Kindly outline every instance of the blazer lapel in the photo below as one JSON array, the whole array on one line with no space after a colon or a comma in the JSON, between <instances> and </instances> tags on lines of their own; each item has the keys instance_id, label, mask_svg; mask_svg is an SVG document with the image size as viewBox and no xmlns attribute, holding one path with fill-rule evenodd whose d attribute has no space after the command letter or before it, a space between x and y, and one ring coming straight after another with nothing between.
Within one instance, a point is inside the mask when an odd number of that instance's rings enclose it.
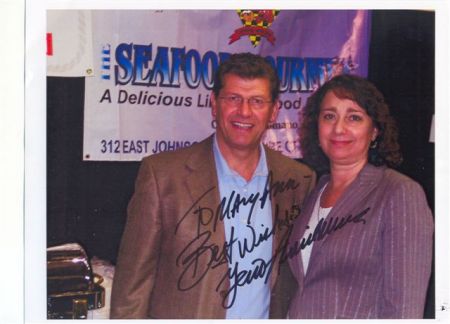
<instances>
[{"instance_id":1,"label":"blazer lapel","mask_svg":"<svg viewBox=\"0 0 450 324\"><path fill-rule=\"evenodd\" d=\"M324 185L328 182L329 178L325 176L320 179L316 186L311 193L311 195L307 198L307 202L304 203L302 213L302 217L299 219L296 231L297 234L296 239L301 240L305 234L306 230L314 209L315 202L317 199L320 192Z\"/></svg>"},{"instance_id":2,"label":"blazer lapel","mask_svg":"<svg viewBox=\"0 0 450 324\"><path fill-rule=\"evenodd\" d=\"M186 162L186 166L191 171L186 180L187 187L194 202L201 199L201 204L196 207L203 208L208 208L208 212L202 213L203 218L203 223L205 223L205 229L211 232L214 243L220 243L219 246L223 245L225 238L223 222L219 218L215 218L217 214L217 209L220 203L219 189L212 145L212 135L204 141L200 143L199 150L188 158Z\"/></svg>"},{"instance_id":3,"label":"blazer lapel","mask_svg":"<svg viewBox=\"0 0 450 324\"><path fill-rule=\"evenodd\" d=\"M206 208L198 217L202 217L201 223L203 223L202 232L209 232L208 246L217 246L220 251L224 251L225 237L225 231L223 222L220 218L220 211L218 208L220 204L220 196L216 169L212 144L213 137L211 136L201 142L197 151L186 159L186 167L190 170L190 174L186 177L186 183L193 202L200 201L195 208ZM215 288L227 271L229 265L225 262L214 268L215 279L210 282ZM228 290L229 286L229 279L226 277L226 281L220 286L221 290ZM216 256L221 258L221 255ZM224 260L220 258L221 262Z\"/></svg>"},{"instance_id":4,"label":"blazer lapel","mask_svg":"<svg viewBox=\"0 0 450 324\"><path fill-rule=\"evenodd\" d=\"M381 169L370 164L366 164L357 177L344 192L330 212L327 217L327 221L331 218L335 219L337 218L341 219L351 214L354 215L355 213L362 212L359 210L355 210L355 206L361 201L355 201L355 194L357 191L359 198L363 202L381 179L383 173ZM314 242L314 244L311 255L320 252L320 247L326 242L329 237L334 235L334 233L329 233L322 240ZM326 179L330 179L328 175Z\"/></svg>"},{"instance_id":5,"label":"blazer lapel","mask_svg":"<svg viewBox=\"0 0 450 324\"><path fill-rule=\"evenodd\" d=\"M305 271L303 263L301 246L303 235L304 237L311 216L313 211L315 202L322 187L328 182L328 177L323 175L319 180L310 194L306 198L302 205L301 215L298 217L294 223L292 234L289 240L289 247L293 249L291 252L295 251L298 252L294 255L290 255L288 260L291 267L294 271L292 272L298 275L297 279L300 287L302 287L305 275Z\"/></svg>"},{"instance_id":6,"label":"blazer lapel","mask_svg":"<svg viewBox=\"0 0 450 324\"><path fill-rule=\"evenodd\" d=\"M273 288L276 282L279 266L281 254L281 249L285 247L289 242L282 240L287 240L288 236L288 228L283 226L283 229L273 228L274 232L272 247L273 265L271 276L271 287ZM293 195L283 194L278 194L274 196L271 193L272 223L272 227L276 226L277 220L283 220L285 216L285 211L290 209L293 205L295 203ZM271 176L271 183L274 183L278 181L287 181L289 178L290 169L286 168L284 164L279 162L273 151L269 150L265 147L267 161L269 172L269 176Z\"/></svg>"}]
</instances>

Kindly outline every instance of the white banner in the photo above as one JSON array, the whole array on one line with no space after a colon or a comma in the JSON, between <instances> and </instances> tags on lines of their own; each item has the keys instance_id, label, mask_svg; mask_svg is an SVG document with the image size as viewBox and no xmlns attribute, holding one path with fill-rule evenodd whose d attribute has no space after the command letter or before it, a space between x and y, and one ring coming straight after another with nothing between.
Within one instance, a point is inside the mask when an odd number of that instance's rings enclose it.
<instances>
[{"instance_id":1,"label":"white banner","mask_svg":"<svg viewBox=\"0 0 450 324\"><path fill-rule=\"evenodd\" d=\"M94 74L93 67L92 32L91 21L91 11L67 10L53 10L47 12L47 75L52 76L71 77L90 76Z\"/></svg>"},{"instance_id":2,"label":"white banner","mask_svg":"<svg viewBox=\"0 0 450 324\"><path fill-rule=\"evenodd\" d=\"M367 74L368 49L370 26L368 11L346 10L164 10L104 11L91 11L95 76L86 79L83 160L140 160L143 156L187 146L208 136L215 131L210 109L210 94L217 65L231 53L240 52L250 52L262 55L276 68L281 79L281 109L277 122L269 126L263 142L293 158L301 157L298 138L299 112L309 94L332 75L342 73ZM54 14L64 15L64 12L48 12L49 17Z\"/></svg>"}]
</instances>

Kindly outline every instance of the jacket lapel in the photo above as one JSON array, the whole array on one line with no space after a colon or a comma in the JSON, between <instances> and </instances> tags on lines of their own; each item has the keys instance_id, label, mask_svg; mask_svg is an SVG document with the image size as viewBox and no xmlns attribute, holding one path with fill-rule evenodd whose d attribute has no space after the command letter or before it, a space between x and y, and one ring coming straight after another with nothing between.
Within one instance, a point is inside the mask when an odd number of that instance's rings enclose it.
<instances>
[{"instance_id":1,"label":"jacket lapel","mask_svg":"<svg viewBox=\"0 0 450 324\"><path fill-rule=\"evenodd\" d=\"M305 234L306 230L314 209L315 202L320 192L323 187L328 181L328 177L322 177L319 181L311 194L308 198L308 201L304 203L304 210L302 210L302 216L297 220L297 224L295 225L294 234L295 236L291 239L291 243L297 242L300 246L302 239ZM303 250L299 250L298 257L293 259L298 262L291 262L291 266L292 265L302 274L301 278L303 278L305 274L305 271L301 255ZM304 217L308 215L310 217ZM297 248L300 249L300 247Z\"/></svg>"},{"instance_id":2,"label":"jacket lapel","mask_svg":"<svg viewBox=\"0 0 450 324\"><path fill-rule=\"evenodd\" d=\"M361 212L361 210L355 209L359 202L364 201L373 190L381 179L383 174L382 168L374 166L370 164L366 164L357 177L344 192L330 212L326 220L338 218L341 219L349 215ZM327 235L321 240L314 243L313 249L311 255L320 252L321 246L335 233L332 233ZM329 175L326 175L322 184L323 185L329 181ZM355 193L358 194L360 201L354 201ZM311 210L309 215L311 215L312 209Z\"/></svg>"},{"instance_id":3,"label":"jacket lapel","mask_svg":"<svg viewBox=\"0 0 450 324\"><path fill-rule=\"evenodd\" d=\"M213 150L213 137L211 136L199 143L199 149L193 154L187 158L185 166L191 171L186 179L186 183L188 190L193 202L201 200L201 202L197 204L195 208L202 208L203 212L197 216L202 217L200 221L202 225L201 232L209 232L210 236L207 243L208 246L217 246L219 251L223 251L225 242L225 231L223 222L220 218L220 212L218 208L220 204L220 196ZM211 289L216 289L223 276L227 271L228 267L226 262L213 269L214 276L209 276L210 280ZM220 287L220 290L228 290L229 286L228 277ZM221 257L220 253L217 257Z\"/></svg>"},{"instance_id":4,"label":"jacket lapel","mask_svg":"<svg viewBox=\"0 0 450 324\"><path fill-rule=\"evenodd\" d=\"M197 208L208 208L208 212L201 213L203 217L202 221L205 225L205 230L211 231L213 242L222 247L225 238L223 222L216 218L217 213L217 209L220 203L219 189L212 145L212 135L201 143L199 149L187 159L186 166L191 171L186 179L186 183L190 194L194 202L201 198L201 204L198 204Z\"/></svg>"},{"instance_id":5,"label":"jacket lapel","mask_svg":"<svg viewBox=\"0 0 450 324\"><path fill-rule=\"evenodd\" d=\"M289 242L283 242L283 239L287 239L287 229L285 226L282 230L278 230L278 228L273 228L274 232L272 246L273 266L271 276L271 288L273 288L276 282L279 265L280 249ZM267 163L272 184L278 181L288 181L290 171L283 163L279 163L278 159L275 155L276 153L270 150L265 147ZM272 227L276 226L277 219L283 219L285 215L285 211L290 209L294 203L294 199L293 195L284 194L280 194L273 196L271 193L270 201L271 199L272 217Z\"/></svg>"}]
</instances>

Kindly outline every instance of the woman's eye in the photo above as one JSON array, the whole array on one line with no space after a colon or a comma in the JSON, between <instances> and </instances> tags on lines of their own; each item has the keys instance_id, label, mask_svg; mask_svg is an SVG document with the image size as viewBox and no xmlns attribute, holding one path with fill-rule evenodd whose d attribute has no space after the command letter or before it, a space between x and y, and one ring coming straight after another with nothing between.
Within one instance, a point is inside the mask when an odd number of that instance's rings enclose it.
<instances>
[{"instance_id":1,"label":"woman's eye","mask_svg":"<svg viewBox=\"0 0 450 324\"><path fill-rule=\"evenodd\" d=\"M362 117L358 115L351 115L348 117L350 121L361 121L362 119Z\"/></svg>"},{"instance_id":2,"label":"woman's eye","mask_svg":"<svg viewBox=\"0 0 450 324\"><path fill-rule=\"evenodd\" d=\"M323 119L326 120L332 120L334 119L334 115L329 113L325 113L327 114L323 114Z\"/></svg>"}]
</instances>

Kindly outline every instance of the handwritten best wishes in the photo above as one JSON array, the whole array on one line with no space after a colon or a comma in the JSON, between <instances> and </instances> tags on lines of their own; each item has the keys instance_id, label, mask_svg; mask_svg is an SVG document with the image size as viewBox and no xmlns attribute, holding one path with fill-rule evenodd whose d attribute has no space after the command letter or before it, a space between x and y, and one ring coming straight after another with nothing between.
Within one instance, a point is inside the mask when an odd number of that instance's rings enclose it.
<instances>
[{"instance_id":1,"label":"handwritten best wishes","mask_svg":"<svg viewBox=\"0 0 450 324\"><path fill-rule=\"evenodd\" d=\"M274 181L270 171L263 192L252 193L249 197L244 197L233 191L229 197L223 197L216 209L202 205L202 201L209 195L214 193L216 188L212 187L197 199L180 220L175 229L175 234L188 217L195 217L197 232L192 239L181 251L176 260L177 266L181 266L183 270L177 282L178 289L182 291L188 290L200 283L207 273L224 264L228 265L227 270L223 275L216 287L216 291L226 284L228 278L230 285L223 296L222 304L225 309L233 306L238 292L238 287L250 284L255 280L263 280L267 283L277 261L281 263L296 255L307 246L324 238L349 223L365 223L364 216L371 208L367 208L358 214L339 218L321 219L313 232L307 237L290 246L288 240L293 228L293 220L300 215L300 206L294 205L282 211L277 203L275 207L274 223L271 228L265 227L258 233L251 224L251 218L256 210L263 208L268 201L281 194L297 189L301 185L295 180L290 178L286 181ZM246 226L249 236L240 241L235 235L235 230L232 225L229 240L224 242L222 246L212 242L211 237L216 230L218 222L236 217L241 206L250 206ZM284 229L286 233L273 250L273 254L269 260L258 258L251 261L252 269L241 269L238 262L232 263L234 253L243 258L264 242L274 238L276 232Z\"/></svg>"}]
</instances>

